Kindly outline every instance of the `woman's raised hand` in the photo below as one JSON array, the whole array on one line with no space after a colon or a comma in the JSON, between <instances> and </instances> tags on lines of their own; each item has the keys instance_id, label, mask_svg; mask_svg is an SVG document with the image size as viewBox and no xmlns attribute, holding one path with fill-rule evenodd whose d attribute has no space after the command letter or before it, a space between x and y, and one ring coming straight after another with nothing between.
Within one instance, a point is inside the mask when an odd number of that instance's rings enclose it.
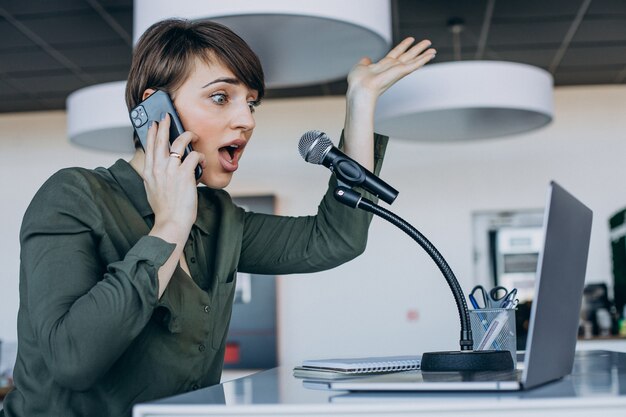
<instances>
[{"instance_id":1,"label":"woman's raised hand","mask_svg":"<svg viewBox=\"0 0 626 417\"><path fill-rule=\"evenodd\" d=\"M430 47L432 43L428 40L424 40L414 45L415 38L408 37L391 50L387 55L377 62L373 63L370 58L362 58L352 69L348 76L349 90L358 90L362 92L370 93L375 99L390 87L396 82L405 76L420 68L433 59L436 54L436 50Z\"/></svg>"},{"instance_id":2,"label":"woman's raised hand","mask_svg":"<svg viewBox=\"0 0 626 417\"><path fill-rule=\"evenodd\" d=\"M427 39L413 45L415 39L410 37L401 42L379 61L374 63L368 58L363 58L353 67L348 75L348 90L346 96L346 118L344 128L344 135L345 139L344 148L345 152L369 170L373 169L374 151L373 153L374 112L377 100L380 95L400 79L421 67L433 59L436 53L435 49L430 48L431 44Z\"/></svg>"}]
</instances>

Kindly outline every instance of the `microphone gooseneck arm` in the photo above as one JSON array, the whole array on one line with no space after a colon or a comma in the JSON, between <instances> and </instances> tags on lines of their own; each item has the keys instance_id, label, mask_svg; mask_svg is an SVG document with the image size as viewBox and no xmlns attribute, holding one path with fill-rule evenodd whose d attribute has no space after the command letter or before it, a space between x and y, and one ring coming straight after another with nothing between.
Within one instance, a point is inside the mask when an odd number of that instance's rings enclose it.
<instances>
[{"instance_id":1,"label":"microphone gooseneck arm","mask_svg":"<svg viewBox=\"0 0 626 417\"><path fill-rule=\"evenodd\" d=\"M323 132L312 130L302 136L298 146L300 154L306 162L323 165L331 169L338 181L338 186L333 194L338 201L352 208L358 208L377 215L401 229L417 242L429 255L437 265L452 291L458 311L461 325L460 340L461 351L426 352L422 354L421 367L422 372L475 371L500 371L514 369L512 355L507 351L484 350L478 351L473 350L473 341L469 313L462 290L453 272L443 257L432 244L418 231L408 223L393 213L364 198L350 187L356 186L370 192L389 204L396 198L398 191L393 188L333 146L331 141Z\"/></svg>"},{"instance_id":2,"label":"microphone gooseneck arm","mask_svg":"<svg viewBox=\"0 0 626 417\"><path fill-rule=\"evenodd\" d=\"M452 270L447 263L444 258L429 240L421 233L406 221L390 211L361 196L360 194L353 190L340 184L335 190L334 195L337 200L353 208L358 208L376 215L388 221L403 231L419 244L433 260L445 278L453 294L458 311L461 325L460 342L460 347L462 351L473 350L473 341L468 308L461 288Z\"/></svg>"},{"instance_id":3,"label":"microphone gooseneck arm","mask_svg":"<svg viewBox=\"0 0 626 417\"><path fill-rule=\"evenodd\" d=\"M473 350L473 341L468 309L461 289L456 278L444 258L430 242L417 230L398 216L363 197L344 183L338 180L338 186L333 194L338 201L352 208L358 208L377 215L401 229L417 242L430 256L437 265L444 276L453 294L459 314L461 326L460 341L460 351L426 352L422 354L421 367L422 372L446 372L505 371L512 370L514 366L511 353L505 350L485 350L477 351Z\"/></svg>"}]
</instances>

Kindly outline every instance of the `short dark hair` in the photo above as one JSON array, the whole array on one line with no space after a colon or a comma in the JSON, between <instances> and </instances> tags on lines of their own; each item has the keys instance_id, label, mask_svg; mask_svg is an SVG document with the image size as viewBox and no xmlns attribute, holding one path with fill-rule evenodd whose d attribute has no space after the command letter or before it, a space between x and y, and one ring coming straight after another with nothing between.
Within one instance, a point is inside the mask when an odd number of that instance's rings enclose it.
<instances>
[{"instance_id":1,"label":"short dark hair","mask_svg":"<svg viewBox=\"0 0 626 417\"><path fill-rule=\"evenodd\" d=\"M141 102L144 91L149 88L162 90L172 94L187 78L193 69L195 59L199 58L209 64L217 60L224 65L242 82L249 88L257 91L259 100L263 97L265 91L263 70L259 59L245 41L226 26L210 21L192 21L181 19L168 19L156 23L149 27L140 38L135 47L126 87L125 96L127 106L129 110ZM140 146L135 136L135 148Z\"/></svg>"}]
</instances>

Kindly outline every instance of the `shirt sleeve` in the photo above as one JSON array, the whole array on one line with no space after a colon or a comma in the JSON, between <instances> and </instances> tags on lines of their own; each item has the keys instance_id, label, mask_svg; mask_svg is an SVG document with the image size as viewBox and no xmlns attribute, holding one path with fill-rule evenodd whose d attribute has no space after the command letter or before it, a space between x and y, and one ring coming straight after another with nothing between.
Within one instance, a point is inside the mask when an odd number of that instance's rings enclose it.
<instances>
[{"instance_id":1,"label":"shirt sleeve","mask_svg":"<svg viewBox=\"0 0 626 417\"><path fill-rule=\"evenodd\" d=\"M46 364L55 380L61 385L78 390L86 389L105 373L143 328L150 318L158 297L157 271L173 252L175 246L155 237L143 236L117 261L104 266L98 253L105 236L100 211L90 187L81 175L65 169L51 177L34 198L24 217L20 236L21 246L21 293L26 292L26 306L33 333Z\"/></svg>"},{"instance_id":2,"label":"shirt sleeve","mask_svg":"<svg viewBox=\"0 0 626 417\"><path fill-rule=\"evenodd\" d=\"M241 257L238 268L242 272L265 274L309 273L329 269L353 259L365 250L367 241L368 229L373 215L362 210L350 208L336 201L333 195L337 182L335 177L331 176L328 189L319 206L316 216L289 217L245 212L244 227ZM375 135L375 158L374 173L378 175L382 167L382 163L388 140L387 136ZM365 198L376 201L376 196L358 189ZM344 143L342 134L339 147Z\"/></svg>"}]
</instances>

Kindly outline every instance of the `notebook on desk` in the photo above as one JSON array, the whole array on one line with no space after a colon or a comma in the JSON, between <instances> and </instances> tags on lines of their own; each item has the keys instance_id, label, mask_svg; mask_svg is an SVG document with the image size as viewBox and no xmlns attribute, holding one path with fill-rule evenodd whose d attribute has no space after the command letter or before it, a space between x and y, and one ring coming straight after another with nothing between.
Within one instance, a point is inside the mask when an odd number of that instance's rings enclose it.
<instances>
[{"instance_id":1,"label":"notebook on desk","mask_svg":"<svg viewBox=\"0 0 626 417\"><path fill-rule=\"evenodd\" d=\"M416 355L412 356L397 356L354 358L323 359L313 360L305 360L301 366L296 366L293 370L293 375L298 378L333 379L346 379L352 377L403 371L419 369L421 361L421 356Z\"/></svg>"},{"instance_id":2,"label":"notebook on desk","mask_svg":"<svg viewBox=\"0 0 626 417\"><path fill-rule=\"evenodd\" d=\"M571 373L573 365L591 230L592 211L553 181L549 186L547 202L544 214L544 245L538 261L533 302L526 348L522 369L504 372L433 372L409 371L348 380L320 381L314 383L329 389L355 391L513 391L529 389L561 378Z\"/></svg>"}]
</instances>

